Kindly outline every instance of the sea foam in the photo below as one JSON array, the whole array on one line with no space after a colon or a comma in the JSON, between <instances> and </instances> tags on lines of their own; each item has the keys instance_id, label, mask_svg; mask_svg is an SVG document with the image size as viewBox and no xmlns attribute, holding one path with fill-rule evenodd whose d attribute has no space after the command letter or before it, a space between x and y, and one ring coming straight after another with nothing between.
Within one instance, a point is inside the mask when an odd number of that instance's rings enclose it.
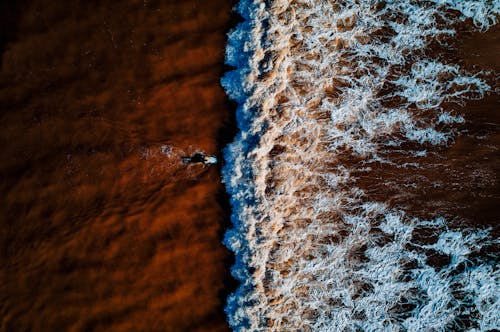
<instances>
[{"instance_id":1,"label":"sea foam","mask_svg":"<svg viewBox=\"0 0 500 332\"><path fill-rule=\"evenodd\" d=\"M413 150L399 149L415 159L411 167L418 167L418 158L426 156L428 148L452 144L455 124L464 122L463 116L442 107L443 103L459 103L463 100L482 97L490 88L479 73L471 74L430 52L430 44L444 46L455 34L454 25L466 21L479 30L485 30L496 24L500 8L500 1L405 0L393 1L241 0L236 9L245 20L229 33L225 61L236 68L224 76L222 83L229 96L238 102L237 119L240 130L234 142L226 148L223 178L231 198L233 228L227 231L224 242L237 256L231 273L242 283L235 293L229 296L226 309L230 325L237 331L445 331L459 330L482 331L500 329L499 275L496 257L485 259L479 253L487 246L498 244L485 229L452 229L444 218L423 220L381 201L372 201L356 183L353 172L369 169L372 162L398 164L391 151L410 142L418 147ZM421 234L432 234L423 240Z\"/></svg>"}]
</instances>

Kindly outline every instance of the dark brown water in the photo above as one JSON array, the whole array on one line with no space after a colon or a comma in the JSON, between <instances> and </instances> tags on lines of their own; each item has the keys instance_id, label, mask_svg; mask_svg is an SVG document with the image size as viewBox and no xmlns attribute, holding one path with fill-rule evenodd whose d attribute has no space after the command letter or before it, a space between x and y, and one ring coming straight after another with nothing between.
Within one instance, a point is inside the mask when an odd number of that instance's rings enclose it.
<instances>
[{"instance_id":1,"label":"dark brown water","mask_svg":"<svg viewBox=\"0 0 500 332\"><path fill-rule=\"evenodd\" d=\"M3 4L0 85L0 198L0 331L228 331L223 312L230 255L219 241L226 215L222 208L225 198L216 167L185 166L178 162L181 155L199 151L217 154L230 136L230 108L218 81L223 69L223 55L231 8L231 1L56 1L35 0ZM169 156L162 152L162 147L172 152Z\"/></svg>"}]
</instances>

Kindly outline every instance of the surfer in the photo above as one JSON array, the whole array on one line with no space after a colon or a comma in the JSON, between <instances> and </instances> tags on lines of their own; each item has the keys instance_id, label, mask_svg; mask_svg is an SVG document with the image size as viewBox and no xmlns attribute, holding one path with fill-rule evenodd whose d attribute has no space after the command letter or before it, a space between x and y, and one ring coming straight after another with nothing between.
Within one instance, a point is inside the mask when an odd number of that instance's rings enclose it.
<instances>
[{"instance_id":1,"label":"surfer","mask_svg":"<svg viewBox=\"0 0 500 332\"><path fill-rule=\"evenodd\" d=\"M203 166L205 166L218 163L217 162L217 158L214 156L210 155L206 155L202 153L195 153L194 155L190 156L186 156L182 157L182 160L184 164L188 164L192 163L197 164L203 164Z\"/></svg>"}]
</instances>

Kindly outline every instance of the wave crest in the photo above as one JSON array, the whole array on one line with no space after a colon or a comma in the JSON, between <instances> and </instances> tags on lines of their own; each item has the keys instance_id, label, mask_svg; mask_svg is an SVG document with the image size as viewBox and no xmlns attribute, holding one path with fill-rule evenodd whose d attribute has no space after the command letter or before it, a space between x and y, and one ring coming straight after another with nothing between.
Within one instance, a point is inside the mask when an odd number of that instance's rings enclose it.
<instances>
[{"instance_id":1,"label":"wave crest","mask_svg":"<svg viewBox=\"0 0 500 332\"><path fill-rule=\"evenodd\" d=\"M486 231L449 229L444 219L424 220L413 218L401 210L391 209L381 202L371 202L355 183L351 174L370 161L396 162L386 150L410 141L423 147L448 144L454 135L453 124L463 122L463 117L441 108L442 103L482 97L490 88L480 76L467 73L456 65L434 57L428 46L433 43L444 44L455 32L453 24L470 19L479 30L495 25L500 6L493 1L336 1L256 1L240 1L238 11L246 20L230 33L226 51L227 63L236 67L221 80L230 97L238 102L237 116L240 133L225 152L224 180L233 206L233 228L226 233L225 244L236 253L236 263L231 272L242 284L228 299L226 310L230 324L236 330L372 331L387 330L404 331L466 329L486 330L500 327L497 264L475 258L482 248L495 244ZM421 148L413 157L426 155Z\"/></svg>"}]
</instances>

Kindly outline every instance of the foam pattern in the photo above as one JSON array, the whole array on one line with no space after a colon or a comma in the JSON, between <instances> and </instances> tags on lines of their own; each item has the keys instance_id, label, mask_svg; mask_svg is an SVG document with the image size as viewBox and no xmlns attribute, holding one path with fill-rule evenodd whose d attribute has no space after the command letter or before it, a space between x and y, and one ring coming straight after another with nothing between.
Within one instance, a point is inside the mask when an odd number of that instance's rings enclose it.
<instances>
[{"instance_id":1,"label":"foam pattern","mask_svg":"<svg viewBox=\"0 0 500 332\"><path fill-rule=\"evenodd\" d=\"M235 331L449 331L458 330L481 331L500 329L499 275L496 257L484 260L479 254L484 247L498 244L485 229L454 229L442 218L422 220L378 202L368 200L363 190L357 187L351 174L370 161L397 163L387 151L410 142L420 148L406 152L418 161L431 147L452 144L455 124L464 122L464 116L441 105L482 97L490 88L478 73L471 74L433 54L431 44L445 45L455 34L454 26L462 21L480 31L495 26L500 9L500 1L405 0L391 1L241 0L236 9L244 19L229 35L225 61L236 68L224 76L222 83L229 96L238 102L237 119L240 132L225 151L224 182L231 197L233 228L226 233L224 242L237 256L231 272L242 284L228 299L226 310L230 324ZM423 242L419 234L433 234ZM363 161L351 164L345 160Z\"/></svg>"}]
</instances>

